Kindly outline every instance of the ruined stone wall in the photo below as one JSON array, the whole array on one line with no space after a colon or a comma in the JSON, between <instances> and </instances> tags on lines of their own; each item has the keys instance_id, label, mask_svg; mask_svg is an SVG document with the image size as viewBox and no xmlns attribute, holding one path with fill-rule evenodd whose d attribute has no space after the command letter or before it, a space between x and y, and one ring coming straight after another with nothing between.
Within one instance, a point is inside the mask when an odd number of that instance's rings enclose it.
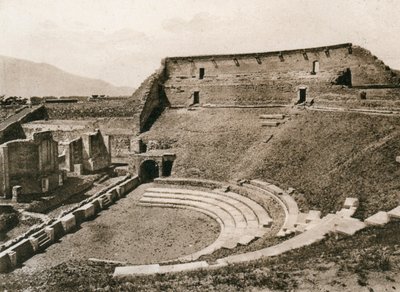
<instances>
[{"instance_id":1,"label":"ruined stone wall","mask_svg":"<svg viewBox=\"0 0 400 292\"><path fill-rule=\"evenodd\" d=\"M83 162L83 145L82 138L79 137L71 141L59 143L59 151L60 155L64 155L63 159L63 163L60 166L61 169L64 169L70 172L74 171L74 164L82 164Z\"/></svg>"},{"instance_id":2,"label":"ruined stone wall","mask_svg":"<svg viewBox=\"0 0 400 292\"><path fill-rule=\"evenodd\" d=\"M103 99L94 101L87 101L75 103L49 103L45 105L50 119L81 119L105 117L133 117L137 115L137 109L138 105L137 101L131 98L119 99L107 99Z\"/></svg>"},{"instance_id":3,"label":"ruined stone wall","mask_svg":"<svg viewBox=\"0 0 400 292\"><path fill-rule=\"evenodd\" d=\"M23 139L10 141L0 145L0 186L2 195L10 196L12 187L18 185L22 187L22 194L41 193L43 189L42 186L42 179L47 179L48 183L48 191L57 187L59 182L58 157L58 146L52 137L51 132L41 132L34 134L33 140Z\"/></svg>"},{"instance_id":4,"label":"ruined stone wall","mask_svg":"<svg viewBox=\"0 0 400 292\"><path fill-rule=\"evenodd\" d=\"M21 126L22 123L30 122L36 120L48 118L47 117L46 109L42 106L37 107L29 108L28 107L24 108L13 115L9 117L0 123L0 144L13 140L18 139L25 139L26 136Z\"/></svg>"},{"instance_id":5,"label":"ruined stone wall","mask_svg":"<svg viewBox=\"0 0 400 292\"><path fill-rule=\"evenodd\" d=\"M105 141L100 131L98 129L96 132L87 134L82 137L83 145L83 165L84 169L91 172L103 169L109 166L111 162L111 156L109 152L109 145L107 145L109 141Z\"/></svg>"},{"instance_id":6,"label":"ruined stone wall","mask_svg":"<svg viewBox=\"0 0 400 292\"><path fill-rule=\"evenodd\" d=\"M281 102L285 103L297 99L297 90L300 85L307 86L310 93L314 93L316 97L320 94L334 91L338 89L338 79L349 68L352 76L351 81L352 85L375 84L398 84L399 80L395 73L382 62L365 49L347 44L334 46L299 50L253 54L205 56L166 58L166 74L168 79L165 83L165 93L172 106L187 106L193 103L195 91L199 92L199 104L228 104L245 105L264 104L274 102Z\"/></svg>"},{"instance_id":7,"label":"ruined stone wall","mask_svg":"<svg viewBox=\"0 0 400 292\"><path fill-rule=\"evenodd\" d=\"M110 140L110 151L113 159L118 158L117 160L121 162L127 159L132 148L129 144L132 144L139 130L135 127L138 120L134 118L114 118L110 119L99 119L77 120L50 120L23 124L23 129L28 137L32 136L35 131L52 131L54 139L59 142L67 142L80 138L89 132L93 132L96 128L100 130L104 138ZM61 155L64 150L64 146L60 143L59 147Z\"/></svg>"},{"instance_id":8,"label":"ruined stone wall","mask_svg":"<svg viewBox=\"0 0 400 292\"><path fill-rule=\"evenodd\" d=\"M138 109L140 113L140 116L136 123L138 123L137 128L139 128L141 132L148 130L163 110L168 104L165 94L163 84L165 80L165 67L163 63L162 67L144 81L135 92L132 96L139 101L139 105Z\"/></svg>"},{"instance_id":9,"label":"ruined stone wall","mask_svg":"<svg viewBox=\"0 0 400 292\"><path fill-rule=\"evenodd\" d=\"M7 173L8 177L7 188L4 192L10 192L12 187L16 185L22 186L23 193L40 193L40 182L38 182L39 176L39 157L38 146L31 141L27 140L16 140L7 143L7 153L8 158L7 162L8 166Z\"/></svg>"},{"instance_id":10,"label":"ruined stone wall","mask_svg":"<svg viewBox=\"0 0 400 292\"><path fill-rule=\"evenodd\" d=\"M132 150L134 141L135 141L133 136L131 135L111 135L109 136L110 142L111 156L114 157L119 158L124 157L128 157Z\"/></svg>"},{"instance_id":11,"label":"ruined stone wall","mask_svg":"<svg viewBox=\"0 0 400 292\"><path fill-rule=\"evenodd\" d=\"M2 144L9 141L17 139L25 139L26 137L22 127L20 123L18 122L14 122L3 126L5 127L0 130L0 144Z\"/></svg>"}]
</instances>

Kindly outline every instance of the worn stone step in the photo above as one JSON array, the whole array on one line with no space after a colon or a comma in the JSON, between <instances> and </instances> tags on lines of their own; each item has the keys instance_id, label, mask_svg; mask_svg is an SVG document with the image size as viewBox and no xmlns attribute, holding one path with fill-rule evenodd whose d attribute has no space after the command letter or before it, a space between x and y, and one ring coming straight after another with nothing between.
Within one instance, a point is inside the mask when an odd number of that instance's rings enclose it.
<instances>
[{"instance_id":1,"label":"worn stone step","mask_svg":"<svg viewBox=\"0 0 400 292\"><path fill-rule=\"evenodd\" d=\"M48 238L47 239L40 242L39 243L39 248L44 248L50 245L51 245L51 240L52 239Z\"/></svg>"},{"instance_id":2,"label":"worn stone step","mask_svg":"<svg viewBox=\"0 0 400 292\"><path fill-rule=\"evenodd\" d=\"M262 127L276 127L280 125L281 123L282 122L274 121L262 121L261 124Z\"/></svg>"},{"instance_id":3,"label":"worn stone step","mask_svg":"<svg viewBox=\"0 0 400 292\"><path fill-rule=\"evenodd\" d=\"M397 207L388 212L389 217L392 219L392 218L396 219L400 219L400 206Z\"/></svg>"},{"instance_id":4,"label":"worn stone step","mask_svg":"<svg viewBox=\"0 0 400 292\"><path fill-rule=\"evenodd\" d=\"M249 184L244 184L244 186L250 189L257 190L263 192L267 195L271 196L276 199L280 203L283 208L285 212L285 221L280 231L278 236L281 235L295 232L295 226L297 222L299 213L298 205L294 199L280 188L270 183L259 180L251 180Z\"/></svg>"},{"instance_id":5,"label":"worn stone step","mask_svg":"<svg viewBox=\"0 0 400 292\"><path fill-rule=\"evenodd\" d=\"M224 221L223 223L220 217L219 217L214 213L207 210L206 210L192 206L184 206L175 204L159 203L151 203L141 202L139 201L137 205L139 206L146 207L152 207L169 208L188 209L203 213L215 220L220 224L221 230L225 229L224 225Z\"/></svg>"},{"instance_id":6,"label":"worn stone step","mask_svg":"<svg viewBox=\"0 0 400 292\"><path fill-rule=\"evenodd\" d=\"M335 225L335 231L340 234L349 235L353 235L358 231L366 227L365 223L357 219L349 217L347 218L343 217L336 220Z\"/></svg>"},{"instance_id":7,"label":"worn stone step","mask_svg":"<svg viewBox=\"0 0 400 292\"><path fill-rule=\"evenodd\" d=\"M382 226L389 222L390 220L388 212L380 211L364 220L364 222L368 225L378 226Z\"/></svg>"},{"instance_id":8,"label":"worn stone step","mask_svg":"<svg viewBox=\"0 0 400 292\"><path fill-rule=\"evenodd\" d=\"M257 218L260 224L265 227L270 226L273 220L270 217L264 208L254 201L248 198L232 192L224 192L216 190L212 192L205 192L194 190L188 190L172 188L149 188L148 191L155 192L174 193L192 195L204 197L208 197L227 202L237 207L241 211L248 221L254 220L254 218Z\"/></svg>"},{"instance_id":9,"label":"worn stone step","mask_svg":"<svg viewBox=\"0 0 400 292\"><path fill-rule=\"evenodd\" d=\"M281 120L285 118L285 115L283 114L262 114L258 116L260 117L258 118L263 119L277 119Z\"/></svg>"},{"instance_id":10,"label":"worn stone step","mask_svg":"<svg viewBox=\"0 0 400 292\"><path fill-rule=\"evenodd\" d=\"M223 196L228 196L242 202L244 204L248 206L256 216L258 220L260 225L264 227L268 227L272 224L273 220L272 219L264 208L256 202L248 198L233 192L223 192L215 190L213 191Z\"/></svg>"},{"instance_id":11,"label":"worn stone step","mask_svg":"<svg viewBox=\"0 0 400 292\"><path fill-rule=\"evenodd\" d=\"M218 216L224 224L225 228L231 227L235 228L236 224L233 217L227 212L221 208L217 206L212 205L205 203L186 200L173 199L163 198L156 198L142 197L138 202L145 203L153 203L170 204L174 205L187 206L196 207L199 209L208 210L206 211L212 212Z\"/></svg>"},{"instance_id":12,"label":"worn stone step","mask_svg":"<svg viewBox=\"0 0 400 292\"><path fill-rule=\"evenodd\" d=\"M176 194L170 193L166 194L160 193L155 193L145 192L142 197L153 197L168 198L184 200L191 200L197 202L204 202L213 205L219 206L233 216L235 220L237 227L243 227L247 226L247 221L243 214L236 208L222 201L217 200L212 198L195 196L187 194Z\"/></svg>"}]
</instances>

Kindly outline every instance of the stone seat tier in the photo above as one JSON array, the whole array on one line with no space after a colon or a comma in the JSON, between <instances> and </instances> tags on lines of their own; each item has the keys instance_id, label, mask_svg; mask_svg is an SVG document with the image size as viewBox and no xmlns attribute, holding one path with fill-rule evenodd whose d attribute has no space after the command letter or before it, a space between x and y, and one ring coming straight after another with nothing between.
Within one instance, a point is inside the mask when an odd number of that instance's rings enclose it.
<instances>
[{"instance_id":1,"label":"stone seat tier","mask_svg":"<svg viewBox=\"0 0 400 292\"><path fill-rule=\"evenodd\" d=\"M186 200L182 200L169 198L158 198L142 197L139 201L140 205L147 204L162 204L171 205L175 207L190 207L195 208L199 210L204 210L209 212L213 214L221 220L223 224L223 229L230 228L236 228L236 224L233 217L227 212L218 206L212 205L205 203Z\"/></svg>"},{"instance_id":2,"label":"stone seat tier","mask_svg":"<svg viewBox=\"0 0 400 292\"><path fill-rule=\"evenodd\" d=\"M213 218L219 218L218 222L220 222L221 230L220 234L216 241L202 250L187 256L182 257L178 260L187 261L192 261L197 259L203 255L209 254L220 248L226 248L231 249L236 247L238 243L243 242L243 236L253 237L247 242L249 242L260 235L252 228L237 228L233 219L227 212L220 207L201 202L185 200L162 198L150 198L144 197L139 201L139 205L144 206L178 208L182 208L195 210L206 214Z\"/></svg>"},{"instance_id":3,"label":"stone seat tier","mask_svg":"<svg viewBox=\"0 0 400 292\"><path fill-rule=\"evenodd\" d=\"M182 189L166 188L148 188L139 201L139 205L144 206L179 208L192 209L203 213L217 220L221 227L221 231L219 236L215 242L203 249L195 253L179 258L183 261L192 261L196 260L203 255L209 254L220 248L226 248L230 249L234 248L239 244L246 245L255 239L263 236L266 230L263 226L270 225L272 220L264 209L254 201L234 193L230 192L205 192ZM254 207L255 211L249 205Z\"/></svg>"},{"instance_id":4,"label":"stone seat tier","mask_svg":"<svg viewBox=\"0 0 400 292\"><path fill-rule=\"evenodd\" d=\"M299 210L297 204L291 196L285 193L279 188L269 183L256 180L252 180L249 184L243 184L243 186L249 189L259 191L275 199L281 205L284 210L285 214L285 221L281 229L278 233L278 236L284 236L293 232L295 232L296 228L297 218L298 220Z\"/></svg>"},{"instance_id":5,"label":"stone seat tier","mask_svg":"<svg viewBox=\"0 0 400 292\"><path fill-rule=\"evenodd\" d=\"M259 225L265 227L270 226L273 221L267 212L264 208L254 201L248 198L233 192L224 192L216 190L212 192L208 192L193 190L170 188L149 188L148 191L155 192L170 193L190 195L201 197L209 198L213 198L217 200L225 202L234 206L240 210L246 218L247 222L248 221L258 220Z\"/></svg>"},{"instance_id":6,"label":"stone seat tier","mask_svg":"<svg viewBox=\"0 0 400 292\"><path fill-rule=\"evenodd\" d=\"M205 203L210 205L214 205L222 209L228 213L232 217L235 222L235 228L245 228L249 226L252 227L258 227L257 221L251 221L247 222L246 218L244 216L239 210L232 206L226 203L213 199L200 197L190 196L179 194L172 194L150 193L145 192L142 199L149 198L159 198L174 199L186 201L192 201L191 204L201 203Z\"/></svg>"},{"instance_id":7,"label":"stone seat tier","mask_svg":"<svg viewBox=\"0 0 400 292\"><path fill-rule=\"evenodd\" d=\"M220 195L232 198L241 202L250 208L254 213L256 215L259 222L261 226L266 227L270 226L272 224L273 220L269 215L265 209L260 205L254 201L246 197L245 197L233 192L223 192L216 190L212 191Z\"/></svg>"}]
</instances>

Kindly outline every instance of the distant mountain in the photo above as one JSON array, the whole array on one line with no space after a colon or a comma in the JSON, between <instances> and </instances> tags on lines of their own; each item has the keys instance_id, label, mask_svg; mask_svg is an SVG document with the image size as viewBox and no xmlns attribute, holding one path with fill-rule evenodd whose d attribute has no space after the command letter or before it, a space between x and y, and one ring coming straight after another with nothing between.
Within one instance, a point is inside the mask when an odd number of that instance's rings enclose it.
<instances>
[{"instance_id":1,"label":"distant mountain","mask_svg":"<svg viewBox=\"0 0 400 292\"><path fill-rule=\"evenodd\" d=\"M106 82L102 80L88 78L68 73L54 66L44 63L37 63L21 59L0 56L0 95L29 97L32 96L88 96L94 94L102 94L112 96L130 96L134 92L134 88L126 87L118 87Z\"/></svg>"}]
</instances>

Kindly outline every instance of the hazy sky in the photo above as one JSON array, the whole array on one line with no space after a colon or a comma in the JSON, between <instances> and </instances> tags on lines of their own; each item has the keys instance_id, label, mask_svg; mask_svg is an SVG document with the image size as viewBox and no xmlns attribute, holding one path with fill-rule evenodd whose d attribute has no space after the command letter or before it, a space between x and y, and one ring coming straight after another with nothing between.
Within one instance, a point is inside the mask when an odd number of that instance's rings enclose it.
<instances>
[{"instance_id":1,"label":"hazy sky","mask_svg":"<svg viewBox=\"0 0 400 292\"><path fill-rule=\"evenodd\" d=\"M168 56L203 54L258 52L327 45L348 42L366 47L391 67L400 69L400 0L187 0L0 0L0 54L40 62L50 63L69 72L89 77L100 78L118 85L138 86L143 79L159 67L161 58Z\"/></svg>"}]
</instances>

